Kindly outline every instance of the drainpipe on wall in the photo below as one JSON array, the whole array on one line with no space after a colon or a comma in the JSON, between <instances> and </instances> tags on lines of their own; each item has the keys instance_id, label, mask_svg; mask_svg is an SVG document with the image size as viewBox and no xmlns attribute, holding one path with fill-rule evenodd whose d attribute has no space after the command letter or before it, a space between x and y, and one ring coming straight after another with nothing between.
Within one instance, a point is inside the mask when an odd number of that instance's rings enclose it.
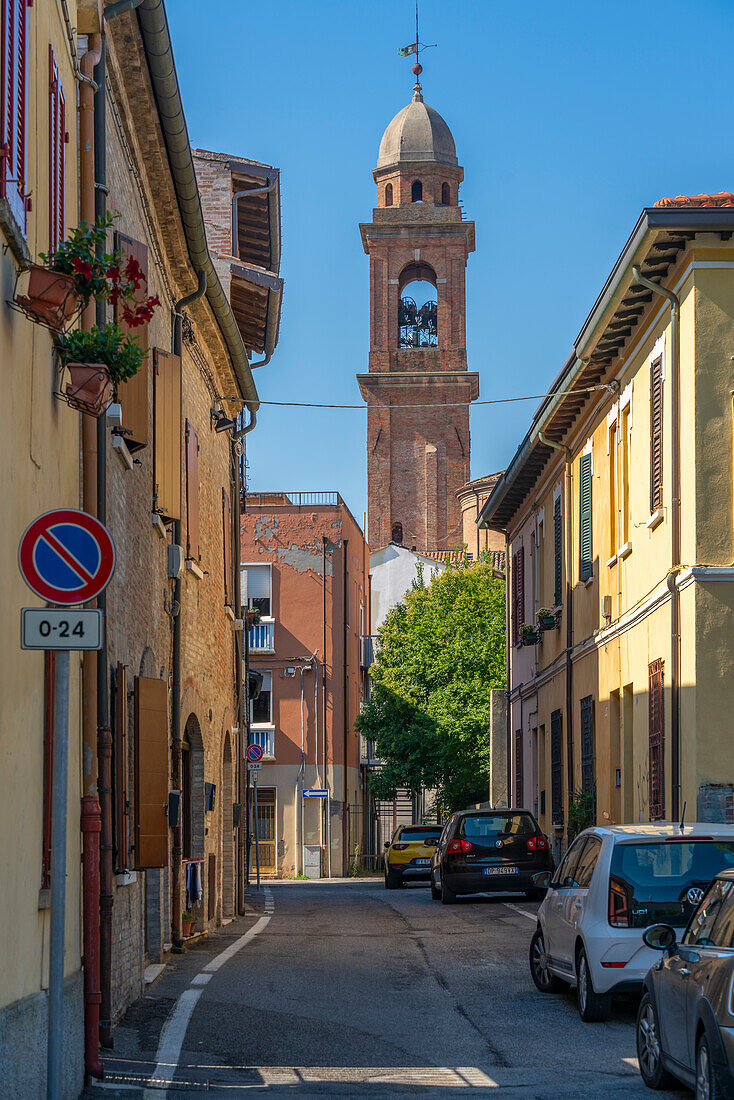
<instances>
[{"instance_id":1,"label":"drainpipe on wall","mask_svg":"<svg viewBox=\"0 0 734 1100\"><path fill-rule=\"evenodd\" d=\"M680 374L680 300L676 294L642 275L639 267L635 265L633 271L634 280L670 302L671 332L671 516L671 566L668 572L667 585L671 595L671 667L670 681L671 699L671 815L673 820L679 820L680 797L680 597L677 585L677 577L681 570L681 536L680 521L681 509L679 396Z\"/></svg>"},{"instance_id":2,"label":"drainpipe on wall","mask_svg":"<svg viewBox=\"0 0 734 1100\"><path fill-rule=\"evenodd\" d=\"M343 538L343 712L343 813L344 875L348 874L350 853L347 849L347 840L349 833L347 822L349 813L348 792L348 734L349 712L348 655L348 540Z\"/></svg>"},{"instance_id":3,"label":"drainpipe on wall","mask_svg":"<svg viewBox=\"0 0 734 1100\"><path fill-rule=\"evenodd\" d=\"M573 643L573 599L572 566L572 457L570 449L564 445L551 439L541 431L538 437L541 442L552 449L563 452L566 458L564 505L566 533L565 545L566 549L566 717L567 743L567 776L569 805L574 786L573 715L572 651Z\"/></svg>"},{"instance_id":4,"label":"drainpipe on wall","mask_svg":"<svg viewBox=\"0 0 734 1100\"><path fill-rule=\"evenodd\" d=\"M100 852L101 812L97 787L97 652L85 651L82 660L82 688L83 792L81 808L82 844L85 1067L90 1075L101 1078L105 1070L99 1058L100 976ZM81 219L92 225L95 217L95 159L94 84L91 75L101 56L101 35L93 34L88 37L87 49L81 59L80 70L84 78L79 87L80 207ZM97 423L93 417L82 415L82 462L83 510L94 517L97 512ZM83 328L90 331L96 320L95 305L89 304L82 315Z\"/></svg>"},{"instance_id":5,"label":"drainpipe on wall","mask_svg":"<svg viewBox=\"0 0 734 1100\"><path fill-rule=\"evenodd\" d=\"M244 889L244 845L245 831L243 827L243 762L246 748L243 697L243 679L242 675L246 624L243 624L243 630L234 632L236 711L238 718L238 737L234 739L236 796L240 809L236 841L236 883L237 911L240 916L245 912ZM231 455L233 467L234 500L231 543L234 549L232 554L234 605L235 618L243 617L241 590L241 532L240 513L241 507L240 456L243 445L237 441L232 441Z\"/></svg>"},{"instance_id":6,"label":"drainpipe on wall","mask_svg":"<svg viewBox=\"0 0 734 1100\"><path fill-rule=\"evenodd\" d=\"M112 916L114 901L113 884L112 785L112 742L109 707L109 678L107 640L107 599L104 591L98 598L97 605L102 611L102 646L97 655L97 726L98 792L101 810L100 907L100 975L101 995L99 1040L104 1048L113 1049L112 1028ZM94 70L96 89L94 93L94 155L95 219L103 218L106 211L106 45L102 36L100 46L100 58ZM96 420L97 518L106 525L107 481L107 418L103 415ZM95 322L101 326L106 322L106 302L97 300ZM104 244L99 244L96 253L101 257L105 250Z\"/></svg>"},{"instance_id":7,"label":"drainpipe on wall","mask_svg":"<svg viewBox=\"0 0 734 1100\"><path fill-rule=\"evenodd\" d=\"M172 789L180 792L178 823L172 830L171 917L172 943L177 951L183 951L183 942L181 918L181 866L183 855L183 831L182 748L180 702L181 698L181 616L182 584L180 576L174 581L171 614L173 620L172 631L171 721L172 725L171 768ZM207 275L204 269L198 273L198 285L196 290L175 303L173 313L172 352L181 359L182 353L182 312L185 306L202 297L207 287ZM173 522L173 543L182 546L182 521L178 519Z\"/></svg>"},{"instance_id":8,"label":"drainpipe on wall","mask_svg":"<svg viewBox=\"0 0 734 1100\"><path fill-rule=\"evenodd\" d=\"M512 690L511 679L511 611L510 590L508 584L510 565L510 545L509 536L506 531L505 536L505 587L506 609L506 673L507 677L506 698L506 773L507 792L506 799L508 809L511 804L511 715L511 694Z\"/></svg>"}]
</instances>

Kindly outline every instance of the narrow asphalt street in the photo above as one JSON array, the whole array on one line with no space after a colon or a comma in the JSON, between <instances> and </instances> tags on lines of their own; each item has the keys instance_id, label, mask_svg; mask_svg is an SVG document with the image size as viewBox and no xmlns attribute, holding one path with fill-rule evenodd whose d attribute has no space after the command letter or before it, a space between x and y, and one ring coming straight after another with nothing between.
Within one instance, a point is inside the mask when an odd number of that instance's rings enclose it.
<instances>
[{"instance_id":1,"label":"narrow asphalt street","mask_svg":"<svg viewBox=\"0 0 734 1100\"><path fill-rule=\"evenodd\" d=\"M388 893L377 879L332 883L275 883L251 897L246 916L172 960L146 997L132 1006L115 1033L115 1051L106 1055L107 1081L86 1091L85 1100L130 1096L182 1098L206 1091L207 1096L260 1095L291 1097L297 1095L385 1097L401 1094L443 1096L495 1093L540 1100L650 1097L635 1064L634 1025L636 1004L618 1006L608 1024L584 1025L577 1015L574 996L541 996L530 979L526 958L537 905L509 895L502 901L476 896L449 908L431 901L428 889L417 885ZM660 1098L691 1095L660 1092Z\"/></svg>"}]
</instances>

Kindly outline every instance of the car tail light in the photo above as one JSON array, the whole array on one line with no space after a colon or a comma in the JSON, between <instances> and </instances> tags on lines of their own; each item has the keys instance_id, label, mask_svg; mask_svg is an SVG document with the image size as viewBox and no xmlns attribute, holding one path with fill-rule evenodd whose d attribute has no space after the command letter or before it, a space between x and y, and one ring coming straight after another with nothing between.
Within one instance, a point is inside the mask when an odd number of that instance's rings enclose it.
<instances>
[{"instance_id":1,"label":"car tail light","mask_svg":"<svg viewBox=\"0 0 734 1100\"><path fill-rule=\"evenodd\" d=\"M608 916L609 924L615 927L630 927L630 912L626 893L622 886L613 879L610 879L609 896L609 907Z\"/></svg>"},{"instance_id":2,"label":"car tail light","mask_svg":"<svg viewBox=\"0 0 734 1100\"><path fill-rule=\"evenodd\" d=\"M549 847L546 837L542 834L538 834L527 839L526 844L527 849L531 851L547 851Z\"/></svg>"},{"instance_id":3,"label":"car tail light","mask_svg":"<svg viewBox=\"0 0 734 1100\"><path fill-rule=\"evenodd\" d=\"M447 852L452 853L469 852L472 848L471 842L457 838L450 841L447 847Z\"/></svg>"},{"instance_id":4,"label":"car tail light","mask_svg":"<svg viewBox=\"0 0 734 1100\"><path fill-rule=\"evenodd\" d=\"M602 961L601 965L605 968L623 968L626 966L626 962L616 961Z\"/></svg>"},{"instance_id":5,"label":"car tail light","mask_svg":"<svg viewBox=\"0 0 734 1100\"><path fill-rule=\"evenodd\" d=\"M396 851L403 851L405 850L410 846L406 843L394 843L391 848Z\"/></svg>"}]
</instances>

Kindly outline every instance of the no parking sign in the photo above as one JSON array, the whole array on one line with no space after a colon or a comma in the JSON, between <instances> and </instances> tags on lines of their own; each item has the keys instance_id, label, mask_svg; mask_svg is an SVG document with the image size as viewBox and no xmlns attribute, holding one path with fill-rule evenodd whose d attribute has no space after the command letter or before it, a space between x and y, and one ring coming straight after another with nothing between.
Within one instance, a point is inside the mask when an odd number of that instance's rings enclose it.
<instances>
[{"instance_id":1,"label":"no parking sign","mask_svg":"<svg viewBox=\"0 0 734 1100\"><path fill-rule=\"evenodd\" d=\"M21 539L19 550L19 563L22 576L29 587L39 596L50 603L73 606L92 600L106 588L116 567L114 546L108 531L96 518L82 511L71 509L58 509L43 514L31 523Z\"/></svg>"}]
</instances>

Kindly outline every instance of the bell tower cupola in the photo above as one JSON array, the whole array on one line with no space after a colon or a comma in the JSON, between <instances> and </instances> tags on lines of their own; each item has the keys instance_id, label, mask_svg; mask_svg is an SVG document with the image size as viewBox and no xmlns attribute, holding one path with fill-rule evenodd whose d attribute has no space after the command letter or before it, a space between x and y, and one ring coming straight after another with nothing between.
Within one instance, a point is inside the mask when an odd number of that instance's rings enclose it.
<instances>
[{"instance_id":1,"label":"bell tower cupola","mask_svg":"<svg viewBox=\"0 0 734 1100\"><path fill-rule=\"evenodd\" d=\"M397 530L406 546L430 551L455 549L462 541L461 516L455 493L470 477L469 404L478 397L478 375L467 371L465 319L465 270L469 254L474 250L474 223L464 219L457 197L463 177L451 131L439 113L424 102L421 85L416 81L411 101L391 121L381 139L374 175L378 201L371 221L360 226L363 246L370 259L370 344L368 373L357 375L361 393L368 406L367 451L368 473L368 539L374 550L389 543ZM417 62L412 69L418 79L423 68Z\"/></svg>"}]
</instances>

